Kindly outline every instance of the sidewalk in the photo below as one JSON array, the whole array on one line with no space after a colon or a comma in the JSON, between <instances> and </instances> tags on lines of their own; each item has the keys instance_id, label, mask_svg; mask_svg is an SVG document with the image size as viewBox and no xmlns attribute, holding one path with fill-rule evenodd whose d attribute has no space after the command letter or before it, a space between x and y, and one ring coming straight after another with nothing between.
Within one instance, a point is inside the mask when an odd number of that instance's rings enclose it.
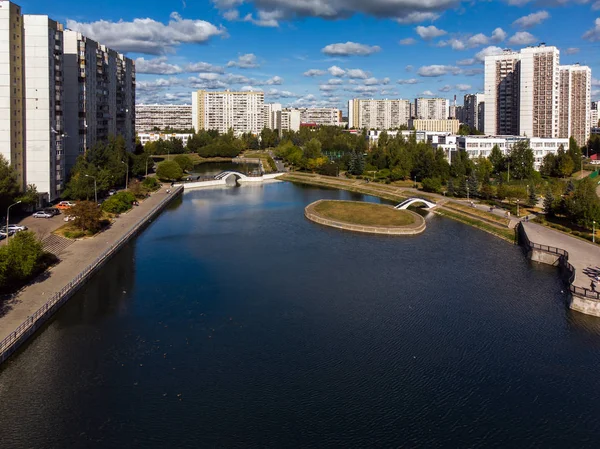
<instances>
[{"instance_id":1,"label":"sidewalk","mask_svg":"<svg viewBox=\"0 0 600 449\"><path fill-rule=\"evenodd\" d=\"M576 276L573 285L583 288L590 289L590 284L592 277L589 273L600 269L600 246L578 239L549 228L533 223L522 222L528 237L530 241L538 244L550 246L566 250L569 254L569 261L576 270Z\"/></svg>"},{"instance_id":2,"label":"sidewalk","mask_svg":"<svg viewBox=\"0 0 600 449\"><path fill-rule=\"evenodd\" d=\"M4 302L0 309L0 341L12 332L34 312L42 306L53 295L59 291L66 285L85 267L92 263L107 248L127 233L132 226L141 221L145 220L148 213L166 197L166 190L171 187L167 185L154 193L147 199L126 213L119 216L108 229L94 237L75 241L62 252L60 256L61 262L40 276L45 279L36 281L23 289L13 298Z\"/></svg>"}]
</instances>

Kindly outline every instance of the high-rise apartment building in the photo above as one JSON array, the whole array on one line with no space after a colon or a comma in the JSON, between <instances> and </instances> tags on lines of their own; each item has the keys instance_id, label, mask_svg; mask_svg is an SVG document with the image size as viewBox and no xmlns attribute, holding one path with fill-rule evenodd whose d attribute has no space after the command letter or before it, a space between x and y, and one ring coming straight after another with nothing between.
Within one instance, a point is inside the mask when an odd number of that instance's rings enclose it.
<instances>
[{"instance_id":1,"label":"high-rise apartment building","mask_svg":"<svg viewBox=\"0 0 600 449\"><path fill-rule=\"evenodd\" d=\"M319 126L340 126L342 115L340 110L335 108L299 108L301 116L301 123L306 124L311 124Z\"/></svg>"},{"instance_id":2,"label":"high-rise apartment building","mask_svg":"<svg viewBox=\"0 0 600 449\"><path fill-rule=\"evenodd\" d=\"M411 119L409 123L410 127L417 131L438 132L456 134L459 132L460 122L456 119L430 120L432 119Z\"/></svg>"},{"instance_id":3,"label":"high-rise apartment building","mask_svg":"<svg viewBox=\"0 0 600 449\"><path fill-rule=\"evenodd\" d=\"M484 107L484 132L488 135L518 135L520 115L519 107L521 55L517 52L505 51L501 55L486 56L484 73L485 78Z\"/></svg>"},{"instance_id":4,"label":"high-rise apartment building","mask_svg":"<svg viewBox=\"0 0 600 449\"><path fill-rule=\"evenodd\" d=\"M259 134L264 127L264 92L255 92L251 91L237 92L230 91L212 92L200 90L192 93L192 119L194 130L217 130L221 133L226 133L231 128L236 135L247 133Z\"/></svg>"},{"instance_id":5,"label":"high-rise apartment building","mask_svg":"<svg viewBox=\"0 0 600 449\"><path fill-rule=\"evenodd\" d=\"M0 1L0 154L6 158L16 173L18 182L21 188L25 189L26 179L25 140L24 63L23 19L20 6L8 1Z\"/></svg>"},{"instance_id":6,"label":"high-rise apartment building","mask_svg":"<svg viewBox=\"0 0 600 449\"><path fill-rule=\"evenodd\" d=\"M590 127L592 128L600 126L599 123L600 118L599 115L598 102L593 102L591 103L590 114Z\"/></svg>"},{"instance_id":7,"label":"high-rise apartment building","mask_svg":"<svg viewBox=\"0 0 600 449\"><path fill-rule=\"evenodd\" d=\"M264 117L263 118L265 128L273 129L277 129L277 112L282 111L282 105L279 103L272 103L270 104L265 104L263 109L263 113Z\"/></svg>"},{"instance_id":8,"label":"high-rise apartment building","mask_svg":"<svg viewBox=\"0 0 600 449\"><path fill-rule=\"evenodd\" d=\"M301 112L297 109L283 109L275 112L276 119L275 128L279 130L279 135L282 136L284 131L297 131L300 129L301 119Z\"/></svg>"},{"instance_id":9,"label":"high-rise apartment building","mask_svg":"<svg viewBox=\"0 0 600 449\"><path fill-rule=\"evenodd\" d=\"M128 151L132 151L135 145L135 67L133 61L76 31L64 30L64 63L65 71L64 80L65 126L66 134L65 143L66 165L68 170L74 165L77 157L99 142L105 141L111 136L122 135L125 139Z\"/></svg>"},{"instance_id":10,"label":"high-rise apartment building","mask_svg":"<svg viewBox=\"0 0 600 449\"><path fill-rule=\"evenodd\" d=\"M64 128L63 63L63 26L44 15L24 15L25 73L25 81L26 177L27 184L34 184L38 192L45 201L53 201L61 195L66 179L64 146L65 140Z\"/></svg>"},{"instance_id":11,"label":"high-rise apartment building","mask_svg":"<svg viewBox=\"0 0 600 449\"><path fill-rule=\"evenodd\" d=\"M135 126L136 132L153 131L156 127L160 130L170 129L177 130L188 130L192 128L192 105L161 105L157 104L151 105L147 105L137 104L135 112Z\"/></svg>"},{"instance_id":12,"label":"high-rise apartment building","mask_svg":"<svg viewBox=\"0 0 600 449\"><path fill-rule=\"evenodd\" d=\"M468 94L464 96L463 123L479 131L484 131L485 103L485 94L475 93L477 94Z\"/></svg>"},{"instance_id":13,"label":"high-rise apartment building","mask_svg":"<svg viewBox=\"0 0 600 449\"><path fill-rule=\"evenodd\" d=\"M415 101L415 118L429 120L443 120L448 118L449 114L449 100L442 98L417 98Z\"/></svg>"},{"instance_id":14,"label":"high-rise apartment building","mask_svg":"<svg viewBox=\"0 0 600 449\"><path fill-rule=\"evenodd\" d=\"M529 137L554 138L558 137L559 131L559 52L557 47L540 45L535 47L528 47L521 50L520 75L520 93L519 97L520 105L519 131L521 135Z\"/></svg>"},{"instance_id":15,"label":"high-rise apartment building","mask_svg":"<svg viewBox=\"0 0 600 449\"><path fill-rule=\"evenodd\" d=\"M580 147L587 143L590 135L591 121L591 70L588 66L573 65L559 66L560 79L559 118L559 137L565 138L574 137Z\"/></svg>"},{"instance_id":16,"label":"high-rise apartment building","mask_svg":"<svg viewBox=\"0 0 600 449\"><path fill-rule=\"evenodd\" d=\"M371 99L367 100L357 99L349 100L348 106L349 114L349 128L387 130L407 126L411 115L411 101L399 99L393 100L385 99L379 100Z\"/></svg>"}]
</instances>

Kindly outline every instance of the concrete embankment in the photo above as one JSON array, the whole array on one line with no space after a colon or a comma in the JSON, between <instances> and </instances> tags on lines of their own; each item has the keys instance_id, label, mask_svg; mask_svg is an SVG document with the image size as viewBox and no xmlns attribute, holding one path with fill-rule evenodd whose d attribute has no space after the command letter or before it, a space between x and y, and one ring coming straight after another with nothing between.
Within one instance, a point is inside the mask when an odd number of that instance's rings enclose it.
<instances>
[{"instance_id":1,"label":"concrete embankment","mask_svg":"<svg viewBox=\"0 0 600 449\"><path fill-rule=\"evenodd\" d=\"M600 272L600 247L533 223L522 223L518 225L519 240L527 252L527 256L533 261L559 267L562 275L569 288L570 294L569 307L573 310L589 315L600 317L600 293L591 289L591 280L594 272Z\"/></svg>"},{"instance_id":2,"label":"concrete embankment","mask_svg":"<svg viewBox=\"0 0 600 449\"><path fill-rule=\"evenodd\" d=\"M121 215L109 228L95 237L76 241L61 254L61 261L54 267L2 305L2 315L0 319L0 364L13 353L31 336L75 293L125 244L136 235L173 200L183 192L183 187L175 187L170 194L166 192L168 188L164 187L126 214Z\"/></svg>"}]
</instances>

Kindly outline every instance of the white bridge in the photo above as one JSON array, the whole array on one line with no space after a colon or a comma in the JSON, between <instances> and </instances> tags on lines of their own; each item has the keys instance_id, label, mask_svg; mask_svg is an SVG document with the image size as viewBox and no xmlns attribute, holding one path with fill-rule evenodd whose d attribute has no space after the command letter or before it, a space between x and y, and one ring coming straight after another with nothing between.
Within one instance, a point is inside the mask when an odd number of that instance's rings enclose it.
<instances>
[{"instance_id":1,"label":"white bridge","mask_svg":"<svg viewBox=\"0 0 600 449\"><path fill-rule=\"evenodd\" d=\"M188 189L206 187L224 185L234 185L237 183L258 183L263 181L276 179L278 177L283 175L285 173L275 173L263 174L259 176L249 176L239 172L233 171L225 171L220 173L213 178L193 181L188 181L181 183L177 183L177 185L183 185L184 189Z\"/></svg>"},{"instance_id":2,"label":"white bridge","mask_svg":"<svg viewBox=\"0 0 600 449\"><path fill-rule=\"evenodd\" d=\"M437 206L437 204L422 198L414 197L415 198L410 198L406 200L395 206L395 209L402 209L400 210L406 209L410 206L416 203L419 203L424 204L426 209L431 209Z\"/></svg>"}]
</instances>

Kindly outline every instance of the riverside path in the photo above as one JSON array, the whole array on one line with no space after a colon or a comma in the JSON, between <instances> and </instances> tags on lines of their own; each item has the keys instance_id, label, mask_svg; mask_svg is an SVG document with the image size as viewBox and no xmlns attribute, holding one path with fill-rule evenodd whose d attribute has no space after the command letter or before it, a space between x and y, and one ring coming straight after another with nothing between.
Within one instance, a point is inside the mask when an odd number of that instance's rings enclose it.
<instances>
[{"instance_id":1,"label":"riverside path","mask_svg":"<svg viewBox=\"0 0 600 449\"><path fill-rule=\"evenodd\" d=\"M47 302L50 298L73 280L81 270L95 261L105 250L118 241L134 226L145 221L154 208L173 195L166 192L169 187L164 186L127 213L121 215L114 221L110 227L96 236L75 241L61 252L59 263L44 273L37 279L0 305L0 342L10 334L32 314Z\"/></svg>"}]
</instances>

